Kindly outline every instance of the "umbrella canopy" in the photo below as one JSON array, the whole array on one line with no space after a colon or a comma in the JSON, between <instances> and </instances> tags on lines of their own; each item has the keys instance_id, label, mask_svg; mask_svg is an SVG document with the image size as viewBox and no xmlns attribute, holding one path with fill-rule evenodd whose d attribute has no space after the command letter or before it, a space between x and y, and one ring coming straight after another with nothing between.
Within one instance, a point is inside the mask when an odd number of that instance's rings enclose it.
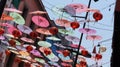
<instances>
[{"instance_id":1,"label":"umbrella canopy","mask_svg":"<svg viewBox=\"0 0 120 67\"><path fill-rule=\"evenodd\" d=\"M46 18L45 18L41 16L33 16L32 19L33 22L37 25L41 27L48 27L50 25Z\"/></svg>"},{"instance_id":2,"label":"umbrella canopy","mask_svg":"<svg viewBox=\"0 0 120 67\"><path fill-rule=\"evenodd\" d=\"M4 8L5 11L15 12L17 13L21 13L23 12L14 8Z\"/></svg>"},{"instance_id":3,"label":"umbrella canopy","mask_svg":"<svg viewBox=\"0 0 120 67\"><path fill-rule=\"evenodd\" d=\"M101 36L97 35L88 35L86 38L89 40L101 40L103 38Z\"/></svg>"},{"instance_id":4,"label":"umbrella canopy","mask_svg":"<svg viewBox=\"0 0 120 67\"><path fill-rule=\"evenodd\" d=\"M79 32L83 33L84 34L95 34L96 32L96 30L88 28L82 28L78 30L80 31Z\"/></svg>"},{"instance_id":5,"label":"umbrella canopy","mask_svg":"<svg viewBox=\"0 0 120 67\"><path fill-rule=\"evenodd\" d=\"M51 47L51 44L49 42L45 41L39 41L38 44L39 46L46 47Z\"/></svg>"},{"instance_id":6,"label":"umbrella canopy","mask_svg":"<svg viewBox=\"0 0 120 67\"><path fill-rule=\"evenodd\" d=\"M43 11L32 11L34 12L29 12L29 14L38 14L36 15L41 14L47 14L47 12Z\"/></svg>"},{"instance_id":7,"label":"umbrella canopy","mask_svg":"<svg viewBox=\"0 0 120 67\"><path fill-rule=\"evenodd\" d=\"M32 39L25 37L21 37L20 39L25 42L31 43L35 43L34 42Z\"/></svg>"},{"instance_id":8,"label":"umbrella canopy","mask_svg":"<svg viewBox=\"0 0 120 67\"><path fill-rule=\"evenodd\" d=\"M68 27L70 27L70 21L69 21L65 19L58 19L54 22L59 26Z\"/></svg>"},{"instance_id":9,"label":"umbrella canopy","mask_svg":"<svg viewBox=\"0 0 120 67\"><path fill-rule=\"evenodd\" d=\"M80 40L80 39L74 36L67 35L69 36L65 36L65 39L72 42L79 42Z\"/></svg>"},{"instance_id":10,"label":"umbrella canopy","mask_svg":"<svg viewBox=\"0 0 120 67\"><path fill-rule=\"evenodd\" d=\"M49 31L49 29L42 28L38 28L37 27L36 32L46 35L52 35Z\"/></svg>"},{"instance_id":11,"label":"umbrella canopy","mask_svg":"<svg viewBox=\"0 0 120 67\"><path fill-rule=\"evenodd\" d=\"M29 34L30 34L31 31L32 33L32 29L30 27L23 25L17 25L17 28L24 33Z\"/></svg>"},{"instance_id":12,"label":"umbrella canopy","mask_svg":"<svg viewBox=\"0 0 120 67\"><path fill-rule=\"evenodd\" d=\"M1 20L5 20L12 21L14 19L12 17L5 14L2 14L1 19Z\"/></svg>"},{"instance_id":13,"label":"umbrella canopy","mask_svg":"<svg viewBox=\"0 0 120 67\"><path fill-rule=\"evenodd\" d=\"M10 16L14 18L14 20L13 21L17 24L21 25L25 24L25 20L24 19L20 14L13 12L12 13L11 11Z\"/></svg>"},{"instance_id":14,"label":"umbrella canopy","mask_svg":"<svg viewBox=\"0 0 120 67\"><path fill-rule=\"evenodd\" d=\"M60 41L62 40L54 36L50 36L52 37L47 37L45 38L51 40L56 41Z\"/></svg>"}]
</instances>

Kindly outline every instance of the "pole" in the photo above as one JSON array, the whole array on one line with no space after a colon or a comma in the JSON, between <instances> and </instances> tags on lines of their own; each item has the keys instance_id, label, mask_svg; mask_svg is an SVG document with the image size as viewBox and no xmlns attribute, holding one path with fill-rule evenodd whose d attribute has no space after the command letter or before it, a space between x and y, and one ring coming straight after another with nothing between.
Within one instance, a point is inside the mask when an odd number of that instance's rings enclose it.
<instances>
[{"instance_id":1,"label":"pole","mask_svg":"<svg viewBox=\"0 0 120 67\"><path fill-rule=\"evenodd\" d=\"M0 18L1 18L4 8L6 4L7 0L0 0Z\"/></svg>"},{"instance_id":2,"label":"pole","mask_svg":"<svg viewBox=\"0 0 120 67\"><path fill-rule=\"evenodd\" d=\"M83 36L83 33L81 33L79 44L77 52L74 63L73 67L76 67L77 61L77 60L79 53L80 48ZM89 0L88 7L89 8L90 8L91 0ZM87 12L85 17L85 21L86 20L88 16L88 12ZM83 28L85 28L86 24L85 22L83 25Z\"/></svg>"}]
</instances>

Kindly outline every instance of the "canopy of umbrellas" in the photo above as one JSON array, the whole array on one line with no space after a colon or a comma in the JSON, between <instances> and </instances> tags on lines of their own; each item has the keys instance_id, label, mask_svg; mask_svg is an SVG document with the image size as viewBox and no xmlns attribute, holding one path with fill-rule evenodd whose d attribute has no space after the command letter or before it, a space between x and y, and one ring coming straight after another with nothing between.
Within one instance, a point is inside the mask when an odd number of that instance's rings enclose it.
<instances>
[{"instance_id":1,"label":"canopy of umbrellas","mask_svg":"<svg viewBox=\"0 0 120 67\"><path fill-rule=\"evenodd\" d=\"M0 37L1 43L5 44L7 45L7 49L5 51L6 56L9 56L11 52L15 53L17 56L18 57L14 60L17 62L23 61L25 64L26 65L34 67L43 67L41 66L48 67L54 66L59 67L72 67L72 65L74 61L78 47L79 44L75 44L72 42L78 42L81 40L77 37L71 35L74 33L74 30L80 27L80 22L76 21L76 20L72 22L65 19L64 18L56 19L55 24L58 26L69 28L70 26L73 30L60 29L56 27L49 27L49 22L43 17L39 15L44 14L48 13L47 12L41 11L35 11L28 13L30 14L34 14L34 16L32 18L33 23L38 26L40 27L34 30L33 30L29 27L25 25L25 21L23 17L21 15L22 12L16 9L12 8L5 8L4 11L9 11L9 15L3 13L1 18L0 21ZM86 58L91 58L91 60L95 60L96 61L96 64L91 66L92 67L96 67L98 65L97 61L101 60L102 58L102 52L106 52L106 48L100 45L96 46L93 43L93 52L91 53L84 48L84 46L80 46L80 49L78 58L77 62L76 67L86 67L90 65L87 65ZM70 4L63 8L69 14L74 16L77 14L75 13L88 12L93 12L93 15L94 21L98 21L102 19L103 15L99 12L99 10L87 8L88 7L82 4ZM94 40L98 40L102 39L102 37L98 35L95 35L96 32L97 31L89 28L82 28L78 30L80 33L87 34L86 39L94 41ZM56 37L56 36L59 32L66 40L70 42L67 46L63 44L61 44L62 40L61 38ZM46 35L46 41L43 41L39 35L41 35L39 34ZM97 53L96 51L96 47L99 47L99 51ZM15 22L12 25L10 21ZM34 41L37 39L38 39L38 41ZM55 48L51 48L54 46ZM58 49L55 49L56 47ZM27 35L22 35L25 34ZM50 42L52 41L53 43ZM14 25L15 24L17 25Z\"/></svg>"}]
</instances>

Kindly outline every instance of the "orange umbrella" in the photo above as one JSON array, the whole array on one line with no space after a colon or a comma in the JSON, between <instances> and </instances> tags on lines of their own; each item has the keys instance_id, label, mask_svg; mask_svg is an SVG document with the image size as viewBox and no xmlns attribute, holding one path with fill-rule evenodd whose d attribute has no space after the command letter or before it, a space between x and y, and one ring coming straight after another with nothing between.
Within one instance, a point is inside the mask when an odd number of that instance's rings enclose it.
<instances>
[{"instance_id":1,"label":"orange umbrella","mask_svg":"<svg viewBox=\"0 0 120 67\"><path fill-rule=\"evenodd\" d=\"M1 20L7 20L12 21L14 19L12 17L5 14L2 14L1 18L0 19Z\"/></svg>"},{"instance_id":2,"label":"orange umbrella","mask_svg":"<svg viewBox=\"0 0 120 67\"><path fill-rule=\"evenodd\" d=\"M52 35L49 31L49 29L41 28L36 29L37 32L45 35Z\"/></svg>"},{"instance_id":3,"label":"orange umbrella","mask_svg":"<svg viewBox=\"0 0 120 67\"><path fill-rule=\"evenodd\" d=\"M69 21L65 19L58 19L54 22L59 26L68 27L70 27L70 21Z\"/></svg>"}]
</instances>

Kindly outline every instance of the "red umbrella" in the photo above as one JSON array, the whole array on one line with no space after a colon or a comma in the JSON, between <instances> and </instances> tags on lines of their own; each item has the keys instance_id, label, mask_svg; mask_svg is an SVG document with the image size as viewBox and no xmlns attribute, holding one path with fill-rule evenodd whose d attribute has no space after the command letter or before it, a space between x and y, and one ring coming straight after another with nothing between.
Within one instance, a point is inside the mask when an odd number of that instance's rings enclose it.
<instances>
[{"instance_id":1,"label":"red umbrella","mask_svg":"<svg viewBox=\"0 0 120 67\"><path fill-rule=\"evenodd\" d=\"M41 27L48 27L49 25L49 23L44 17L40 16L33 16L32 19L33 22L37 25Z\"/></svg>"}]
</instances>

